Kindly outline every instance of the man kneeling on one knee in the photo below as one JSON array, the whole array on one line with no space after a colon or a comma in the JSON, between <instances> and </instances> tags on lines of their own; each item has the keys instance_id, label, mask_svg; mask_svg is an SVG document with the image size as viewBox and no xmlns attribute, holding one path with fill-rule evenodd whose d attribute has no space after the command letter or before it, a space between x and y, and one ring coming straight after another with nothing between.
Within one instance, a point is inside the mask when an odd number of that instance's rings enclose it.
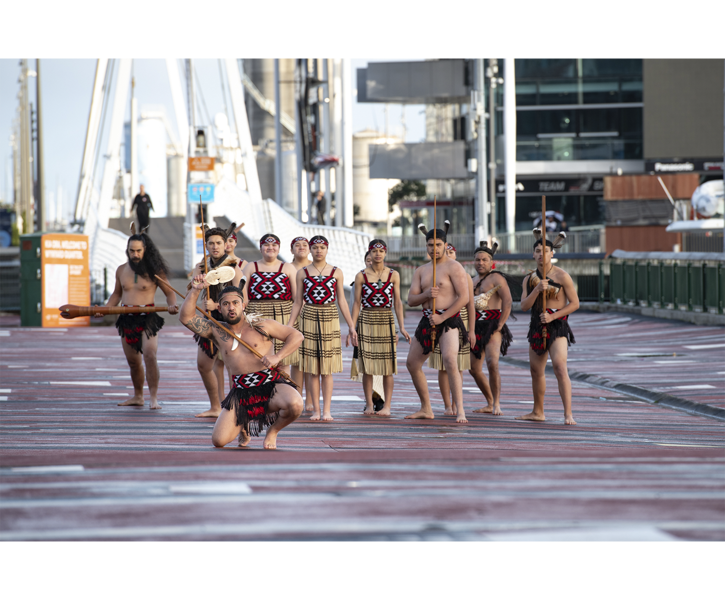
<instances>
[{"instance_id":1,"label":"man kneeling on one knee","mask_svg":"<svg viewBox=\"0 0 725 600\"><path fill-rule=\"evenodd\" d=\"M196 305L200 292L209 285L202 275L197 275L180 311L180 320L189 329L200 336L212 339L218 346L232 377L232 389L222 403L222 411L217 420L212 435L212 443L221 448L239 436L239 446L246 446L253 435L258 436L263 429L267 428L264 449L274 449L279 431L296 420L303 410L303 401L296 389L283 378L276 369L279 362L299 349L304 335L295 329L272 320L257 320L244 314L245 305L242 290L233 286L226 286L219 295L219 308L228 329L261 354L261 359L218 326L196 314ZM274 339L285 342L278 353L274 353Z\"/></svg>"}]
</instances>

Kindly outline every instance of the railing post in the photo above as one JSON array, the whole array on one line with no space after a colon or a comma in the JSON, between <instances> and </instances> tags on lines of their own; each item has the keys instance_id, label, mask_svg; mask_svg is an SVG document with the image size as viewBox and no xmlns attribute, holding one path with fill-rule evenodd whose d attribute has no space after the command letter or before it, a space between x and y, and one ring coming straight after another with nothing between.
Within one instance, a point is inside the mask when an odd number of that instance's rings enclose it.
<instances>
[{"instance_id":1,"label":"railing post","mask_svg":"<svg viewBox=\"0 0 725 600\"><path fill-rule=\"evenodd\" d=\"M673 292L672 296L673 300L673 309L678 311L677 282L677 275L678 271L676 261L673 265Z\"/></svg>"},{"instance_id":2,"label":"railing post","mask_svg":"<svg viewBox=\"0 0 725 600\"><path fill-rule=\"evenodd\" d=\"M691 274L692 272L692 263L688 261L687 265L686 276L686 281L687 311L693 311L692 294Z\"/></svg>"},{"instance_id":3,"label":"railing post","mask_svg":"<svg viewBox=\"0 0 725 600\"><path fill-rule=\"evenodd\" d=\"M722 292L723 272L722 274L723 264L721 263L717 265L716 273L716 277L717 301L718 313L723 315L723 296Z\"/></svg>"},{"instance_id":4,"label":"railing post","mask_svg":"<svg viewBox=\"0 0 725 600\"><path fill-rule=\"evenodd\" d=\"M107 283L107 266L104 266L104 272L103 270L104 275L103 302L107 301L108 296L107 291L108 287Z\"/></svg>"},{"instance_id":5,"label":"railing post","mask_svg":"<svg viewBox=\"0 0 725 600\"><path fill-rule=\"evenodd\" d=\"M600 259L599 262L599 275L598 280L599 290L599 303L604 303L604 261Z\"/></svg>"},{"instance_id":6,"label":"railing post","mask_svg":"<svg viewBox=\"0 0 725 600\"><path fill-rule=\"evenodd\" d=\"M645 271L646 289L645 287L646 295L646 301L648 307L652 307L652 305L650 279L651 262L647 260L646 265Z\"/></svg>"}]
</instances>

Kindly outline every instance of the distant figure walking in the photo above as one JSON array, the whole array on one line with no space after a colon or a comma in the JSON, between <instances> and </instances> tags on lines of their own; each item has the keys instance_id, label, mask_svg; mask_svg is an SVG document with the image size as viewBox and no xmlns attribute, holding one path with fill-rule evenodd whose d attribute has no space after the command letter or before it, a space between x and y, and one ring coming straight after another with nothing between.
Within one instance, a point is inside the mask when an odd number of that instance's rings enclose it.
<instances>
[{"instance_id":1,"label":"distant figure walking","mask_svg":"<svg viewBox=\"0 0 725 600\"><path fill-rule=\"evenodd\" d=\"M136 210L136 215L139 226L139 231L142 231L148 227L150 223L149 211L154 209L149 195L145 193L144 185L140 184L140 192L135 197L132 204L131 211Z\"/></svg>"}]
</instances>

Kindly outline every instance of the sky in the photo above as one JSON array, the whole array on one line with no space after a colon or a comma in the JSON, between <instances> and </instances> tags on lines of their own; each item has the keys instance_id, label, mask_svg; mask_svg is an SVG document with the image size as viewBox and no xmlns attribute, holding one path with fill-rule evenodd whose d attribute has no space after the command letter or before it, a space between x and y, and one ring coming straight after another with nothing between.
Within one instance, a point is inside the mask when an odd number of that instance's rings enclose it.
<instances>
[{"instance_id":1,"label":"sky","mask_svg":"<svg viewBox=\"0 0 725 600\"><path fill-rule=\"evenodd\" d=\"M95 59L40 59L43 136L43 151L46 198L49 203L62 198L64 217L75 206L96 65ZM0 198L10 200L12 196L12 152L10 138L18 104L20 61L16 59L0 59L0 159L2 166L0 177ZM163 106L170 121L174 126L175 120L165 61L161 59L137 59L132 63L136 94L140 112L146 107ZM224 110L217 59L195 59L194 64L197 77L197 84L212 120L216 113ZM421 142L425 135L424 105L405 106L390 104L388 110L389 134L403 138L402 114L405 110L405 142ZM401 59L352 59L353 81L353 133L369 128L385 132L385 105L374 103L357 103L355 89L356 69L365 67L369 61L402 60ZM36 78L29 79L29 95L35 105ZM97 184L99 186L103 163L102 159L98 166ZM28 59L29 69L35 69L35 59ZM105 154L107 144L103 140L101 147ZM130 108L126 107L126 121L130 116ZM111 122L109 112L105 122Z\"/></svg>"}]
</instances>

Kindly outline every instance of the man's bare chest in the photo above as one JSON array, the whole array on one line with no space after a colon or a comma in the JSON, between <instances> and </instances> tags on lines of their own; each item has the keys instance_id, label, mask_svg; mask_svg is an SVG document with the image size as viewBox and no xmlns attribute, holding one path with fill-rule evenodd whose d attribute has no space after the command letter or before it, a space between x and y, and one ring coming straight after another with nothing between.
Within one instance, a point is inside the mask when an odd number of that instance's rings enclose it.
<instances>
[{"instance_id":1,"label":"man's bare chest","mask_svg":"<svg viewBox=\"0 0 725 600\"><path fill-rule=\"evenodd\" d=\"M155 292L156 284L146 277L128 271L121 276L121 285L124 291L124 292L130 292L146 293Z\"/></svg>"}]
</instances>

